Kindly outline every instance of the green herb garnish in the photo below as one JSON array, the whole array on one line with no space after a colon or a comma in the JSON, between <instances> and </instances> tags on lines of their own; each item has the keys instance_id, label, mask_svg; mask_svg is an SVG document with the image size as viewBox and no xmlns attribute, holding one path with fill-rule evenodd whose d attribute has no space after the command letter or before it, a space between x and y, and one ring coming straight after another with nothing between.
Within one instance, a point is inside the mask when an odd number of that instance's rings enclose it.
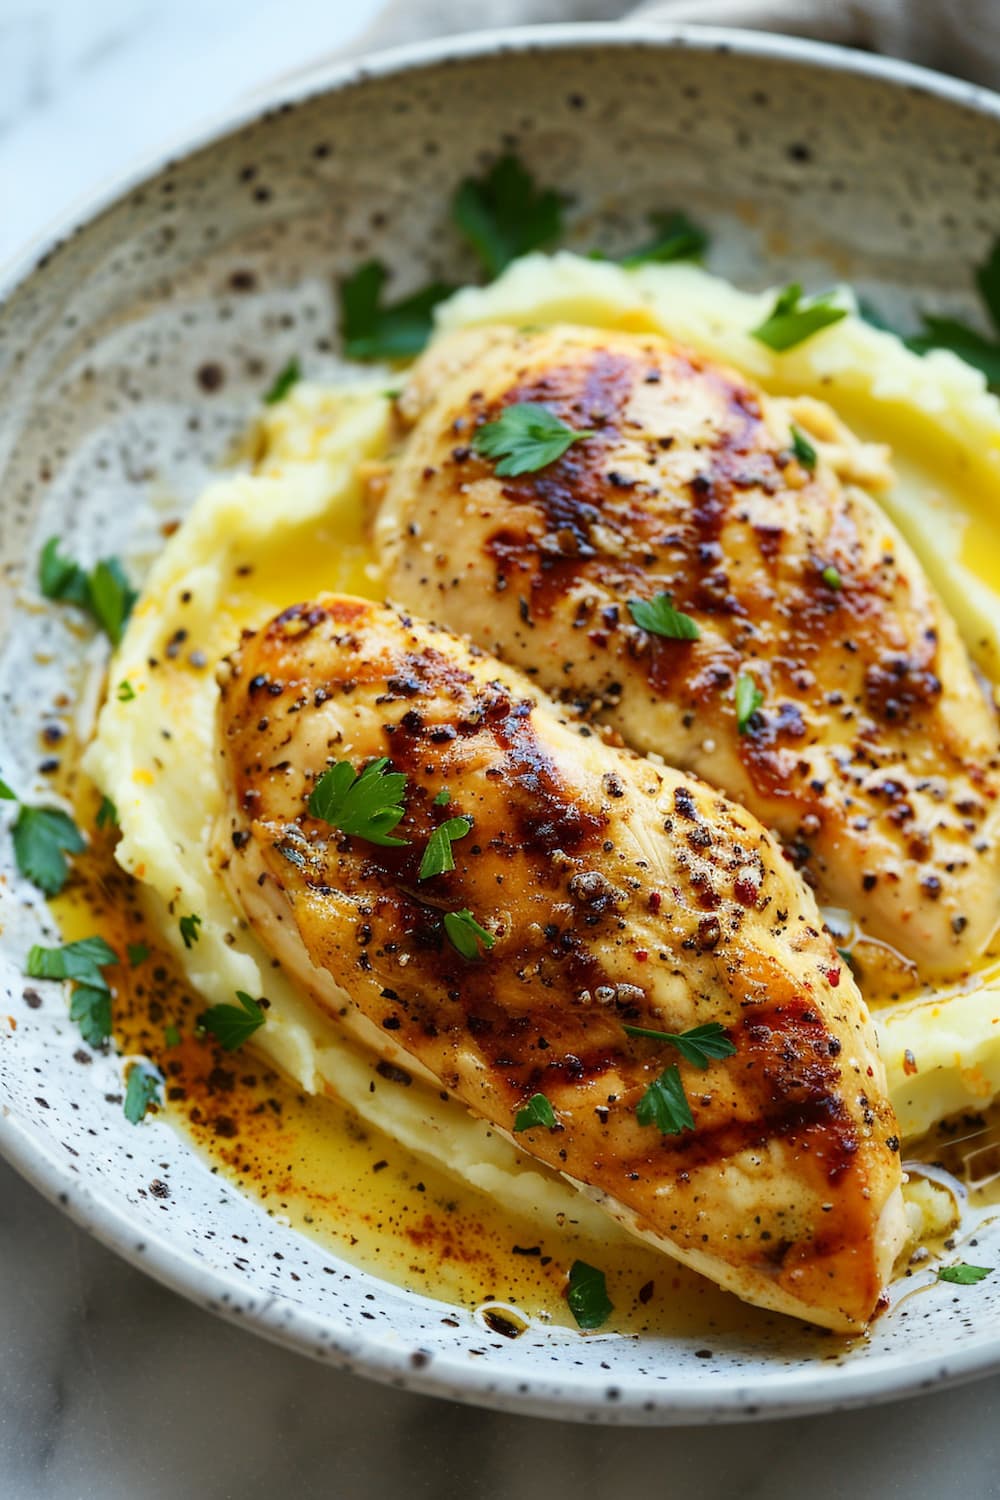
<instances>
[{"instance_id":1,"label":"green herb garnish","mask_svg":"<svg viewBox=\"0 0 1000 1500\"><path fill-rule=\"evenodd\" d=\"M821 580L831 589L838 592L842 587L842 578L840 573L835 565L830 564L823 568L820 574Z\"/></svg>"},{"instance_id":2,"label":"green herb garnish","mask_svg":"<svg viewBox=\"0 0 1000 1500\"><path fill-rule=\"evenodd\" d=\"M151 1105L159 1102L158 1096L161 1080L158 1074L145 1064L135 1063L129 1068L124 1105L124 1113L129 1122L136 1125L143 1120Z\"/></svg>"},{"instance_id":3,"label":"green herb garnish","mask_svg":"<svg viewBox=\"0 0 1000 1500\"><path fill-rule=\"evenodd\" d=\"M265 1012L260 1003L244 992L235 991L239 1006L220 1004L209 1008L199 1016L198 1023L215 1038L223 1049L229 1051L237 1049L265 1023Z\"/></svg>"},{"instance_id":4,"label":"green herb garnish","mask_svg":"<svg viewBox=\"0 0 1000 1500\"><path fill-rule=\"evenodd\" d=\"M598 1328L607 1321L614 1309L608 1295L605 1273L580 1260L575 1260L570 1268L567 1292L568 1305L579 1327L587 1331Z\"/></svg>"},{"instance_id":5,"label":"green herb garnish","mask_svg":"<svg viewBox=\"0 0 1000 1500\"><path fill-rule=\"evenodd\" d=\"M467 178L455 192L451 207L452 219L474 250L490 277L498 275L512 260L559 238L562 232L562 198L556 190L539 188L526 167L513 154L506 154L480 179Z\"/></svg>"},{"instance_id":6,"label":"green herb garnish","mask_svg":"<svg viewBox=\"0 0 1000 1500\"><path fill-rule=\"evenodd\" d=\"M125 678L119 683L116 696L119 702L124 703L132 701L137 697L136 693L130 682Z\"/></svg>"},{"instance_id":7,"label":"green herb garnish","mask_svg":"<svg viewBox=\"0 0 1000 1500\"><path fill-rule=\"evenodd\" d=\"M711 1022L691 1028L683 1033L675 1034L658 1030L625 1025L624 1030L630 1036L648 1038L668 1043L676 1048L687 1062L701 1070L707 1069L711 1061L733 1056L737 1050L721 1023Z\"/></svg>"},{"instance_id":8,"label":"green herb garnish","mask_svg":"<svg viewBox=\"0 0 1000 1500\"><path fill-rule=\"evenodd\" d=\"M499 477L511 477L539 470L561 458L573 443L594 435L592 429L577 430L566 425L543 405L535 403L516 403L505 408L498 419L479 428L473 436L472 445L481 456L497 460L494 470Z\"/></svg>"},{"instance_id":9,"label":"green herb garnish","mask_svg":"<svg viewBox=\"0 0 1000 1500\"><path fill-rule=\"evenodd\" d=\"M136 967L143 963L149 956L150 950L146 944L142 943L136 944L128 944L126 950L129 963L131 967Z\"/></svg>"},{"instance_id":10,"label":"green herb garnish","mask_svg":"<svg viewBox=\"0 0 1000 1500\"><path fill-rule=\"evenodd\" d=\"M200 938L201 917L193 914L180 917L179 922L179 930L184 943L185 949L191 949Z\"/></svg>"},{"instance_id":11,"label":"green herb garnish","mask_svg":"<svg viewBox=\"0 0 1000 1500\"><path fill-rule=\"evenodd\" d=\"M103 969L117 964L119 960L114 950L98 935L58 947L33 946L29 951L26 962L26 971L29 977L73 981L75 985L71 998L70 1018L78 1024L83 1040L92 1047L101 1047L111 1036L111 995Z\"/></svg>"},{"instance_id":12,"label":"green herb garnish","mask_svg":"<svg viewBox=\"0 0 1000 1500\"><path fill-rule=\"evenodd\" d=\"M406 784L406 775L388 771L389 759L385 756L370 763L358 774L347 760L336 763L323 773L314 785L307 804L309 813L343 832L385 847L406 845L409 841L391 834L403 816L402 798Z\"/></svg>"},{"instance_id":13,"label":"green herb garnish","mask_svg":"<svg viewBox=\"0 0 1000 1500\"><path fill-rule=\"evenodd\" d=\"M173 1023L168 1023L164 1030L164 1044L166 1048L173 1048L178 1046L181 1041L181 1034L178 1027Z\"/></svg>"},{"instance_id":14,"label":"green herb garnish","mask_svg":"<svg viewBox=\"0 0 1000 1500\"><path fill-rule=\"evenodd\" d=\"M543 1093L535 1093L515 1115L513 1130L517 1133L536 1127L553 1128L558 1124L553 1105Z\"/></svg>"},{"instance_id":15,"label":"green herb garnish","mask_svg":"<svg viewBox=\"0 0 1000 1500\"><path fill-rule=\"evenodd\" d=\"M56 895L63 889L69 874L65 853L81 853L86 842L71 818L59 809L44 807L31 807L21 804L12 832L16 863L19 872L50 897Z\"/></svg>"},{"instance_id":16,"label":"green herb garnish","mask_svg":"<svg viewBox=\"0 0 1000 1500\"><path fill-rule=\"evenodd\" d=\"M671 593L661 591L648 600L632 599L628 600L628 609L635 624L649 633L669 639L692 641L700 638L700 630L695 620L687 614L674 608Z\"/></svg>"},{"instance_id":17,"label":"green herb garnish","mask_svg":"<svg viewBox=\"0 0 1000 1500\"><path fill-rule=\"evenodd\" d=\"M0 800L18 801L16 793L0 778Z\"/></svg>"},{"instance_id":18,"label":"green herb garnish","mask_svg":"<svg viewBox=\"0 0 1000 1500\"><path fill-rule=\"evenodd\" d=\"M647 1088L636 1108L636 1118L641 1126L655 1125L662 1134L677 1134L686 1129L694 1130L694 1121L677 1066L671 1063Z\"/></svg>"},{"instance_id":19,"label":"green herb garnish","mask_svg":"<svg viewBox=\"0 0 1000 1500\"><path fill-rule=\"evenodd\" d=\"M60 555L57 538L53 537L44 544L39 562L39 586L44 597L73 604L87 611L108 636L114 647L120 644L125 624L138 595L131 587L120 561L114 557L98 562L89 575L75 562Z\"/></svg>"},{"instance_id":20,"label":"green herb garnish","mask_svg":"<svg viewBox=\"0 0 1000 1500\"><path fill-rule=\"evenodd\" d=\"M795 457L802 466L808 470L814 470L817 462L817 452L815 448L796 423L791 423L792 451Z\"/></svg>"},{"instance_id":21,"label":"green herb garnish","mask_svg":"<svg viewBox=\"0 0 1000 1500\"><path fill-rule=\"evenodd\" d=\"M76 981L97 986L105 985L102 969L107 966L118 965L118 957L114 950L98 935L57 947L32 946L27 956L26 969L28 977Z\"/></svg>"},{"instance_id":22,"label":"green herb garnish","mask_svg":"<svg viewBox=\"0 0 1000 1500\"><path fill-rule=\"evenodd\" d=\"M446 805L450 802L451 794L447 788L442 788L433 799L432 805L437 806L442 806Z\"/></svg>"},{"instance_id":23,"label":"green herb garnish","mask_svg":"<svg viewBox=\"0 0 1000 1500\"><path fill-rule=\"evenodd\" d=\"M764 694L758 687L753 676L745 672L739 674L735 687L735 704L738 734L745 734L750 727L753 717L764 701Z\"/></svg>"},{"instance_id":24,"label":"green herb garnish","mask_svg":"<svg viewBox=\"0 0 1000 1500\"><path fill-rule=\"evenodd\" d=\"M821 330L838 322L847 316L847 310L834 304L832 291L822 294L806 302L802 302L802 286L798 283L791 283L780 292L770 313L761 324L751 330L751 335L778 353L796 346Z\"/></svg>"},{"instance_id":25,"label":"green herb garnish","mask_svg":"<svg viewBox=\"0 0 1000 1500\"><path fill-rule=\"evenodd\" d=\"M456 868L451 843L466 836L471 830L471 820L463 815L448 819L432 831L423 855L418 874L420 881L451 871Z\"/></svg>"},{"instance_id":26,"label":"green herb garnish","mask_svg":"<svg viewBox=\"0 0 1000 1500\"><path fill-rule=\"evenodd\" d=\"M118 826L119 822L118 812L115 803L105 795L102 799L95 818L96 827L100 830L108 826Z\"/></svg>"},{"instance_id":27,"label":"green herb garnish","mask_svg":"<svg viewBox=\"0 0 1000 1500\"><path fill-rule=\"evenodd\" d=\"M284 400L291 390L302 378L301 368L298 358L293 356L277 375L273 383L263 397L264 404L271 405L277 404Z\"/></svg>"},{"instance_id":28,"label":"green herb garnish","mask_svg":"<svg viewBox=\"0 0 1000 1500\"><path fill-rule=\"evenodd\" d=\"M664 263L699 258L708 247L709 238L705 230L678 211L668 212L655 212L649 215L649 220L655 231L653 237L646 243L618 259L623 268L633 268L648 263Z\"/></svg>"},{"instance_id":29,"label":"green herb garnish","mask_svg":"<svg viewBox=\"0 0 1000 1500\"><path fill-rule=\"evenodd\" d=\"M443 283L434 283L393 304L382 304L382 292L388 273L380 262L371 259L340 284L339 292L342 334L346 356L358 359L406 358L421 352L432 330L434 307L454 290Z\"/></svg>"},{"instance_id":30,"label":"green herb garnish","mask_svg":"<svg viewBox=\"0 0 1000 1500\"><path fill-rule=\"evenodd\" d=\"M468 908L455 912L447 912L444 916L444 929L451 943L461 956L470 960L478 959L480 955L480 945L488 951L496 944L493 934L479 924Z\"/></svg>"},{"instance_id":31,"label":"green herb garnish","mask_svg":"<svg viewBox=\"0 0 1000 1500\"><path fill-rule=\"evenodd\" d=\"M937 1269L937 1281L960 1285L973 1285L983 1280L991 1274L994 1268L989 1268L971 1265L964 1263L958 1263L951 1266Z\"/></svg>"}]
</instances>

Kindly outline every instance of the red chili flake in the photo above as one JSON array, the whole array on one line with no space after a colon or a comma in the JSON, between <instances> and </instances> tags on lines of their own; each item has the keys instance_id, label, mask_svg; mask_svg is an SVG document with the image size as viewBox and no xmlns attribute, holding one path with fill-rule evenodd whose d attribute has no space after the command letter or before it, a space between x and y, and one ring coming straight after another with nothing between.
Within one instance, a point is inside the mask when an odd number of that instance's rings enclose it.
<instances>
[{"instance_id":1,"label":"red chili flake","mask_svg":"<svg viewBox=\"0 0 1000 1500\"><path fill-rule=\"evenodd\" d=\"M649 894L648 901L649 910L657 913L660 909L662 901L662 895L658 892L653 892Z\"/></svg>"},{"instance_id":2,"label":"red chili flake","mask_svg":"<svg viewBox=\"0 0 1000 1500\"><path fill-rule=\"evenodd\" d=\"M648 957L648 951L643 949L634 950L634 956L637 962L643 963L647 961Z\"/></svg>"},{"instance_id":3,"label":"red chili flake","mask_svg":"<svg viewBox=\"0 0 1000 1500\"><path fill-rule=\"evenodd\" d=\"M913 1052L908 1048L904 1050L903 1067L903 1071L906 1076L912 1076L918 1072L918 1066Z\"/></svg>"},{"instance_id":4,"label":"red chili flake","mask_svg":"<svg viewBox=\"0 0 1000 1500\"><path fill-rule=\"evenodd\" d=\"M835 988L839 986L841 974L840 968L834 968L827 971L827 978L830 986Z\"/></svg>"}]
</instances>

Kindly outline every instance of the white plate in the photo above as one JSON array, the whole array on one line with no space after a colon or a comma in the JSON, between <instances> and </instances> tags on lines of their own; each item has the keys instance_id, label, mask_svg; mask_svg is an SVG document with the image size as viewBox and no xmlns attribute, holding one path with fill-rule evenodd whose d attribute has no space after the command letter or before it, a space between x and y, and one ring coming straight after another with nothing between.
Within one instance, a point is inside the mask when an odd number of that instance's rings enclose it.
<instances>
[{"instance_id":1,"label":"white plate","mask_svg":"<svg viewBox=\"0 0 1000 1500\"><path fill-rule=\"evenodd\" d=\"M80 555L152 545L164 505L190 499L254 408L266 378L296 354L335 373L336 321L333 279L374 253L399 273L402 289L436 275L468 280L474 272L446 224L451 189L502 144L515 144L545 179L571 192L580 245L610 225L635 235L648 210L679 205L713 229L713 267L746 283L848 275L892 315L929 300L962 312L969 302L970 270L993 240L1000 168L1000 101L983 91L870 57L754 34L596 26L543 28L420 46L309 78L253 116L235 117L91 208L83 227L51 244L40 262L14 269L0 320L0 557L13 584L3 610L0 770L21 789L37 785L38 730L79 646L57 611L32 608L33 565L42 539L56 531ZM565 1329L533 1329L514 1343L489 1337L475 1321L436 1302L403 1292L328 1256L222 1182L161 1119L133 1128L107 1096L120 1093L120 1060L85 1054L58 987L46 986L40 1009L24 1000L23 957L31 941L54 936L43 902L15 876L4 836L0 972L8 996L0 1020L0 1148L25 1176L111 1247L195 1301L304 1352L396 1383L524 1412L628 1422L687 1422L861 1404L1000 1366L1000 1276L967 1293L940 1285L896 1304L864 1343L845 1351L831 1339L824 1358L790 1323L759 1339L708 1333L698 1340L579 1336ZM984 1227L976 1259L997 1261L1000 1229ZM169 1199L147 1191L153 1178L169 1184Z\"/></svg>"}]
</instances>

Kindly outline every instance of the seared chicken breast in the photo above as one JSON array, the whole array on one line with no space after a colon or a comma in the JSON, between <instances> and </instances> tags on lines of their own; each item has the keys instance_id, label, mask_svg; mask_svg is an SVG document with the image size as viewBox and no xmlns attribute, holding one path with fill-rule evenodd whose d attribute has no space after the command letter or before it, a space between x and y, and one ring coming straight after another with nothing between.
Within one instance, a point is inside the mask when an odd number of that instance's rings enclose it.
<instances>
[{"instance_id":1,"label":"seared chicken breast","mask_svg":"<svg viewBox=\"0 0 1000 1500\"><path fill-rule=\"evenodd\" d=\"M220 749L230 796L216 846L228 886L266 948L315 995L388 1059L435 1081L534 1157L565 1175L640 1236L749 1301L843 1332L861 1329L876 1309L904 1234L898 1137L870 1020L852 977L825 932L814 899L758 819L701 781L615 748L585 723L568 720L521 675L446 632L358 598L328 596L291 608L245 639L221 672ZM385 822L364 824L373 802L319 816L332 767L342 793L355 776L400 775ZM668 1039L698 1026L726 1040L700 1063ZM516 1116L540 1093L553 1112L527 1125Z\"/></svg>"},{"instance_id":2,"label":"seared chicken breast","mask_svg":"<svg viewBox=\"0 0 1000 1500\"><path fill-rule=\"evenodd\" d=\"M871 936L894 945L927 979L959 975L983 952L1000 916L998 723L951 620L913 554L869 492L888 477L883 453L858 443L820 402L772 400L738 374L656 336L553 326L545 330L477 329L440 340L417 365L399 407L409 433L382 486L376 536L392 599L446 625L528 672L541 687L613 726L630 746L705 777L774 829L823 902L852 910ZM537 404L586 436L537 471L504 478L476 448L476 434L516 403ZM662 594L695 623L697 639L660 637L634 622L630 604Z\"/></svg>"}]
</instances>

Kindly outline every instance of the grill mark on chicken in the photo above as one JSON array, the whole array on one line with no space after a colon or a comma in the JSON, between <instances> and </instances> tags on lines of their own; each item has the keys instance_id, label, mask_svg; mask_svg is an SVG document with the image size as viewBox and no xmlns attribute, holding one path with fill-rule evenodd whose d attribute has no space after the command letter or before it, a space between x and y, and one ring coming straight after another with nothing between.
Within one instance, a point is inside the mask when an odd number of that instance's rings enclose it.
<instances>
[{"instance_id":1,"label":"grill mark on chicken","mask_svg":"<svg viewBox=\"0 0 1000 1500\"><path fill-rule=\"evenodd\" d=\"M403 400L417 420L390 477L376 532L393 595L530 672L540 686L615 729L637 750L653 751L719 785L778 831L825 902L850 907L871 931L914 960L925 978L957 977L984 951L1000 915L1000 752L995 714L977 685L955 628L904 542L870 498L820 459L813 473L793 458L785 409L739 376L657 337L558 327L534 333L481 329L475 362L427 400ZM520 400L540 400L571 426L598 429L538 472L503 480L468 445L454 458L446 435L457 413L469 432ZM647 634L632 623L627 601L664 591L699 624L700 640L676 641ZM736 728L735 681L749 663L765 700L744 733ZM900 781L906 795L894 809L872 793L872 783L887 777ZM905 829L898 810L904 801L911 813Z\"/></svg>"},{"instance_id":2,"label":"grill mark on chicken","mask_svg":"<svg viewBox=\"0 0 1000 1500\"><path fill-rule=\"evenodd\" d=\"M635 1216L656 1241L747 1297L838 1328L860 1327L876 1305L893 1253L899 1163L888 1142L896 1133L868 1015L811 902L768 835L751 817L699 782L613 749L539 700L525 680L445 633L371 604L358 610L336 598L302 605L244 640L222 677L221 746L231 781L230 811L217 835L224 876L266 946L332 1008L364 1020L367 1040L391 1066L418 1067L508 1133L518 1106L537 1091L547 1093L561 1128L517 1138L524 1150L612 1199L611 1211ZM329 761L347 758L357 767L382 754L408 776L400 848L381 848L310 817L304 804ZM678 1031L709 1018L728 1027L738 1053L701 1073L659 1041L628 1037L624 1024ZM677 1063L697 1128L672 1137L638 1125L634 1107L664 1066ZM452 845L456 869L420 882L419 863L432 827L457 814L472 819L472 831ZM493 930L496 945L476 962L461 958L444 934L443 913L467 907ZM751 1235L744 1210L718 1197L727 1172L747 1183L760 1222ZM871 1109L863 1113L854 1080L861 1066ZM266 681L267 717L259 715L260 679ZM443 785L452 793L446 806L433 804Z\"/></svg>"}]
</instances>

